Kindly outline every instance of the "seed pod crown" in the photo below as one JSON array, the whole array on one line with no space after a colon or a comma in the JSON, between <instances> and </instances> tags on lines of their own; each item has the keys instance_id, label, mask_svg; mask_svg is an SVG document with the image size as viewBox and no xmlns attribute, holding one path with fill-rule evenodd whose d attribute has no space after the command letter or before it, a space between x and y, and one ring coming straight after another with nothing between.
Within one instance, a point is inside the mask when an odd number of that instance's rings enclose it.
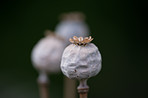
<instances>
[{"instance_id":1,"label":"seed pod crown","mask_svg":"<svg viewBox=\"0 0 148 98\"><path fill-rule=\"evenodd\" d=\"M80 46L84 46L92 41L93 39L91 36L83 38L84 37L80 37L74 36L73 39L71 38L68 40L72 43Z\"/></svg>"}]
</instances>

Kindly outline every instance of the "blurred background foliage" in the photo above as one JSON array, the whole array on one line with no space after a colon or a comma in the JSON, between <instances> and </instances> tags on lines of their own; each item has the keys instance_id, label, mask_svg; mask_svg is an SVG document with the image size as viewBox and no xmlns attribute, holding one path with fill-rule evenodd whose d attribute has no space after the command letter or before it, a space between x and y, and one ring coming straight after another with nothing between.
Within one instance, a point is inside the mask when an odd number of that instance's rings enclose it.
<instances>
[{"instance_id":1,"label":"blurred background foliage","mask_svg":"<svg viewBox=\"0 0 148 98\"><path fill-rule=\"evenodd\" d=\"M30 60L30 54L33 47L39 39L43 37L43 32L47 29L54 30L56 25L59 21L58 18L60 14L64 12L79 11L83 12L86 15L87 19L86 21L90 27L91 33L94 38L93 42L98 46L102 54L103 62L103 66L102 70L98 76L89 79L88 83L90 87L89 98L142 98L147 97L148 81L148 73L147 52L147 48L146 35L147 31L146 20L145 21L147 11L146 10L147 3L133 0L93 0L77 0L73 1L67 0L32 0L28 1L24 0L5 0L0 1L1 25L1 35L0 42L1 48L0 52L1 56L0 73L0 98L39 98L39 93L36 81L38 74L36 70L33 67ZM50 80L50 91L51 98L62 98L63 94L63 76L61 73L57 75L51 75Z\"/></svg>"}]
</instances>

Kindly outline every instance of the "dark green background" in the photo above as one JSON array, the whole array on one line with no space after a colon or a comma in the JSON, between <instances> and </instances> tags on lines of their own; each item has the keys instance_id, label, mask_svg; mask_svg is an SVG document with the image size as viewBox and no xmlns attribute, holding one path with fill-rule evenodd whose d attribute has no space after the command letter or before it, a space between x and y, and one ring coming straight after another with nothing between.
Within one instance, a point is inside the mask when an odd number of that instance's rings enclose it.
<instances>
[{"instance_id":1,"label":"dark green background","mask_svg":"<svg viewBox=\"0 0 148 98\"><path fill-rule=\"evenodd\" d=\"M88 83L90 87L89 98L142 98L147 97L148 85L148 76L147 69L148 71L147 54L147 45L146 36L147 30L146 13L147 13L146 9L147 3L142 1L120 0L100 0L96 1L88 0L77 0L73 1L67 0L58 0L60 1L48 0L44 1L44 0L25 1L21 0L6 0L4 1L0 1L1 6L0 7L1 26L0 33L1 36L0 41L0 54L1 60L0 67L0 98L39 98L39 94L36 79L38 75L37 71L33 68L30 59L30 55L32 48L39 39L43 37L43 32L47 29L54 30L55 26L59 22L58 17L61 13L65 12L76 11L80 11L86 14L87 18L87 22L90 27L92 35L94 38L94 42L99 48L101 52L103 60L103 66L102 70L98 76L89 79ZM51 83L50 90L51 98L62 98L63 77L62 73L57 75L52 75L50 83Z\"/></svg>"}]
</instances>

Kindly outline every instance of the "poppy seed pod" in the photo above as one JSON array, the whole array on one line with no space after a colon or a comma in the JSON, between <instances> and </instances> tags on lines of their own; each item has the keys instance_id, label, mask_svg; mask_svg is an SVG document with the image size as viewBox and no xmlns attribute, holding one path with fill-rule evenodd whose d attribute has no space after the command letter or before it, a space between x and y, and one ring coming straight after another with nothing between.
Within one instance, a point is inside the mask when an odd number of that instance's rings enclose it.
<instances>
[{"instance_id":1,"label":"poppy seed pod","mask_svg":"<svg viewBox=\"0 0 148 98\"><path fill-rule=\"evenodd\" d=\"M84 15L82 13L74 12L72 13L65 14L61 17L64 17L61 19L63 19L56 27L55 31L57 35L62 36L68 43L66 44L68 44L70 43L66 40L70 40L68 39L74 36L76 36L80 37L80 36L84 37L88 36L90 31L89 30L88 26L87 25L83 19Z\"/></svg>"},{"instance_id":2,"label":"poppy seed pod","mask_svg":"<svg viewBox=\"0 0 148 98\"><path fill-rule=\"evenodd\" d=\"M93 39L90 37L84 37L86 38L80 37L79 38L75 36L74 35L73 39L69 39L72 44L71 44L68 46L66 48L63 53L62 58L61 65L61 69L64 75L65 75L69 78L74 79L79 79L79 80L83 79L87 79L98 74L100 72L101 68L101 55L97 47L92 43L90 43Z\"/></svg>"},{"instance_id":3,"label":"poppy seed pod","mask_svg":"<svg viewBox=\"0 0 148 98\"><path fill-rule=\"evenodd\" d=\"M43 38L40 40L39 41L35 46L32 51L31 58L32 61L34 66L37 70L46 72L47 73L59 72L60 71L60 67L61 57L65 47L64 39L63 41L60 37L55 36L57 35L50 34L48 35L44 38Z\"/></svg>"}]
</instances>

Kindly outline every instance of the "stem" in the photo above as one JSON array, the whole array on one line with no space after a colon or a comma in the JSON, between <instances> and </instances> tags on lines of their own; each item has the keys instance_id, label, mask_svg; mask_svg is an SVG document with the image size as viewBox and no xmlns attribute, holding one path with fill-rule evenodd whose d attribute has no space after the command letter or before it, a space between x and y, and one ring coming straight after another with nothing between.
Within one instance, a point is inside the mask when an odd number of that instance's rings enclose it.
<instances>
[{"instance_id":1,"label":"stem","mask_svg":"<svg viewBox=\"0 0 148 98\"><path fill-rule=\"evenodd\" d=\"M76 80L72 80L64 76L64 98L76 98Z\"/></svg>"},{"instance_id":2,"label":"stem","mask_svg":"<svg viewBox=\"0 0 148 98\"><path fill-rule=\"evenodd\" d=\"M39 76L37 80L39 87L40 94L40 98L49 98L48 89L48 84L49 86L48 82L48 78L46 73L42 72L39 74Z\"/></svg>"},{"instance_id":3,"label":"stem","mask_svg":"<svg viewBox=\"0 0 148 98\"><path fill-rule=\"evenodd\" d=\"M83 80L80 80L80 83L78 87L77 88L80 98L87 98L87 93L88 95L89 88L87 84L87 79Z\"/></svg>"}]
</instances>

